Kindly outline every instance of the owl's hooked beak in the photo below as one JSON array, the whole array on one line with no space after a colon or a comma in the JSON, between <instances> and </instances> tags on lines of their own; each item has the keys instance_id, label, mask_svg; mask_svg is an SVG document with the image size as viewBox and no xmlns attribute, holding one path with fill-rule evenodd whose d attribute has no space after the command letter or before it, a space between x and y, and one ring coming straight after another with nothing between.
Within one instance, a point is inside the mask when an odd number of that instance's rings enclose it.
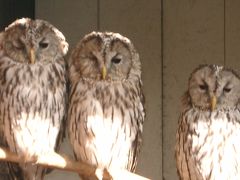
<instances>
[{"instance_id":1,"label":"owl's hooked beak","mask_svg":"<svg viewBox=\"0 0 240 180\"><path fill-rule=\"evenodd\" d=\"M30 62L28 63L33 64L35 63L35 53L33 48L31 48L30 51Z\"/></svg>"},{"instance_id":2,"label":"owl's hooked beak","mask_svg":"<svg viewBox=\"0 0 240 180\"><path fill-rule=\"evenodd\" d=\"M212 112L215 108L217 103L217 99L215 95L214 94L211 98L211 110Z\"/></svg>"},{"instance_id":3,"label":"owl's hooked beak","mask_svg":"<svg viewBox=\"0 0 240 180\"><path fill-rule=\"evenodd\" d=\"M105 64L102 68L102 79L105 80L106 79L107 71Z\"/></svg>"}]
</instances>

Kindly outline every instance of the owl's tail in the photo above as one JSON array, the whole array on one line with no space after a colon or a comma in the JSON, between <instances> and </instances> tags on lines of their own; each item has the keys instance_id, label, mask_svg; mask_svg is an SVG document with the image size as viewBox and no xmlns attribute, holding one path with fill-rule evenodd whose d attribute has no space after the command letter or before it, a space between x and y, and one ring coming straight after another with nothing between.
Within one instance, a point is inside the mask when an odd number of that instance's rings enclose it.
<instances>
[{"instance_id":1,"label":"owl's tail","mask_svg":"<svg viewBox=\"0 0 240 180\"><path fill-rule=\"evenodd\" d=\"M42 167L28 163L27 164L21 165L22 171L23 169L23 174L24 180L43 180L43 178L46 173L46 169L45 169Z\"/></svg>"},{"instance_id":2,"label":"owl's tail","mask_svg":"<svg viewBox=\"0 0 240 180\"><path fill-rule=\"evenodd\" d=\"M16 163L7 163L7 166L4 167L8 168L8 178L7 176L3 176L4 177L6 177L6 180L24 180L23 172L19 165ZM2 180L2 175L1 173L0 176ZM5 180L4 178L3 180Z\"/></svg>"}]
</instances>

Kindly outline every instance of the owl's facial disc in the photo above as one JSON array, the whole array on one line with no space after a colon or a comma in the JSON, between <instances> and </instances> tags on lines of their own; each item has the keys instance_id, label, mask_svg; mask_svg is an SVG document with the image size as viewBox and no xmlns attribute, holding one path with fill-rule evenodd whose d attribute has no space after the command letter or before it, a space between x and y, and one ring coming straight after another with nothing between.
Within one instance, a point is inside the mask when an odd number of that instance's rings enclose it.
<instances>
[{"instance_id":1,"label":"owl's facial disc","mask_svg":"<svg viewBox=\"0 0 240 180\"><path fill-rule=\"evenodd\" d=\"M203 67L192 74L192 75L189 82L189 92L191 99L193 105L202 109L214 110L216 108L217 104L216 87L217 89L217 77L213 70L211 68L207 67Z\"/></svg>"},{"instance_id":2,"label":"owl's facial disc","mask_svg":"<svg viewBox=\"0 0 240 180\"><path fill-rule=\"evenodd\" d=\"M99 80L106 81L114 81L118 82L128 79L132 66L132 60L133 56L130 45L118 38L109 37L109 35L101 35L97 36L95 34L92 36L87 36L86 39L81 41L78 48L78 51L74 51L73 55L75 56L75 60L73 61L76 65L78 71L80 75L86 79L91 79L99 81Z\"/></svg>"},{"instance_id":3,"label":"owl's facial disc","mask_svg":"<svg viewBox=\"0 0 240 180\"><path fill-rule=\"evenodd\" d=\"M40 20L32 20L27 18L23 18L15 21L11 24L1 33L2 47L6 56L8 56L11 61L28 65L32 65L38 63L50 63L63 57L67 52L68 48L68 44L65 40L65 38L62 33L46 21Z\"/></svg>"},{"instance_id":4,"label":"owl's facial disc","mask_svg":"<svg viewBox=\"0 0 240 180\"><path fill-rule=\"evenodd\" d=\"M189 91L192 101L194 105L203 109L208 109L212 111L222 109L234 108L239 104L240 98L240 80L237 74L234 74L234 72L227 70L221 70L217 72L216 71L211 69L212 68L206 68L200 70L196 72L195 73L190 80L190 91Z\"/></svg>"}]
</instances>

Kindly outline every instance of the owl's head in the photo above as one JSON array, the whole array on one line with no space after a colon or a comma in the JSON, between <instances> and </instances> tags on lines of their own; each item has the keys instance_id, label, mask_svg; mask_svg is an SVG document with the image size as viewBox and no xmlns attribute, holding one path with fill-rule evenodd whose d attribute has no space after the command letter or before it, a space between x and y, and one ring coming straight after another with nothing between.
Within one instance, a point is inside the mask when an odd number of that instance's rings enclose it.
<instances>
[{"instance_id":1,"label":"owl's head","mask_svg":"<svg viewBox=\"0 0 240 180\"><path fill-rule=\"evenodd\" d=\"M223 67L215 65L202 65L193 71L189 80L189 87L188 91L190 98L191 104L202 109L208 109L212 110L219 109L224 109L233 108L237 106L239 102L240 98L240 79L236 72L232 70L223 68Z\"/></svg>"},{"instance_id":2,"label":"owl's head","mask_svg":"<svg viewBox=\"0 0 240 180\"><path fill-rule=\"evenodd\" d=\"M20 63L24 63L33 64L37 62L51 62L59 57L61 57L67 53L68 48L68 44L65 40L65 38L61 32L54 27L49 23L43 20L32 20L28 18L23 18L15 21L6 28L2 35L1 42L0 42L5 54L11 59L16 62Z\"/></svg>"},{"instance_id":3,"label":"owl's head","mask_svg":"<svg viewBox=\"0 0 240 180\"><path fill-rule=\"evenodd\" d=\"M106 80L113 81L120 81L130 79L140 79L141 73L140 62L138 54L130 40L117 33L107 32L92 32L84 37L77 45L71 54L70 63L69 65L71 74L70 79L76 78L77 79L82 78L101 81L101 80L106 81Z\"/></svg>"}]
</instances>

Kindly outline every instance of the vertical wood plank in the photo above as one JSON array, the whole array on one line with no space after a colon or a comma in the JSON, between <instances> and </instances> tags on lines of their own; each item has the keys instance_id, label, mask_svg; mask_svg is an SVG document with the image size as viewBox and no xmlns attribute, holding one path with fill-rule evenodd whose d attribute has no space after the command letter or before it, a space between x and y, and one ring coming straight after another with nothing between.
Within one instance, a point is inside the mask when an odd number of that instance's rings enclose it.
<instances>
[{"instance_id":1,"label":"vertical wood plank","mask_svg":"<svg viewBox=\"0 0 240 180\"><path fill-rule=\"evenodd\" d=\"M138 163L137 172L138 173L146 177L157 180L162 178L162 164L161 166L162 158L162 143L161 138L162 133L161 112L161 72L161 17L161 0L152 0L150 4L148 1L142 0L114 1L110 0L100 1L100 31L114 31L128 37L133 43L139 52L142 64L144 89L146 100L146 104L147 116L144 125L143 145Z\"/></svg>"},{"instance_id":2,"label":"vertical wood plank","mask_svg":"<svg viewBox=\"0 0 240 180\"><path fill-rule=\"evenodd\" d=\"M97 0L86 1L82 0L35 0L36 4L36 10L35 14L37 19L44 19L50 22L62 32L65 36L69 44L70 48L68 54L70 54L71 50L80 39L86 34L92 31L97 29ZM47 175L45 179L48 180L67 180L65 179L74 180L78 180L79 176L73 173L54 170L51 174ZM62 152L68 155L72 155L72 150L67 140L65 140L61 147Z\"/></svg>"},{"instance_id":3,"label":"vertical wood plank","mask_svg":"<svg viewBox=\"0 0 240 180\"><path fill-rule=\"evenodd\" d=\"M239 72L240 72L240 20L239 22L240 13L239 9L240 5L240 1L236 0L226 1L226 5L225 8L227 9L225 10L226 16L225 20L227 21L225 22L226 28L226 66L229 67L233 68Z\"/></svg>"},{"instance_id":4,"label":"vertical wood plank","mask_svg":"<svg viewBox=\"0 0 240 180\"><path fill-rule=\"evenodd\" d=\"M181 1L173 0L163 0L163 7L164 10L163 15L163 67L164 65L163 74L163 92L164 96L163 103L163 150L163 163L164 179L168 180L177 179L175 160L174 155L175 137L180 109L180 99L187 87L188 78L192 70L200 64L224 64L224 27L223 16L224 5L223 1L215 0L210 1L204 0L185 0Z\"/></svg>"}]
</instances>

